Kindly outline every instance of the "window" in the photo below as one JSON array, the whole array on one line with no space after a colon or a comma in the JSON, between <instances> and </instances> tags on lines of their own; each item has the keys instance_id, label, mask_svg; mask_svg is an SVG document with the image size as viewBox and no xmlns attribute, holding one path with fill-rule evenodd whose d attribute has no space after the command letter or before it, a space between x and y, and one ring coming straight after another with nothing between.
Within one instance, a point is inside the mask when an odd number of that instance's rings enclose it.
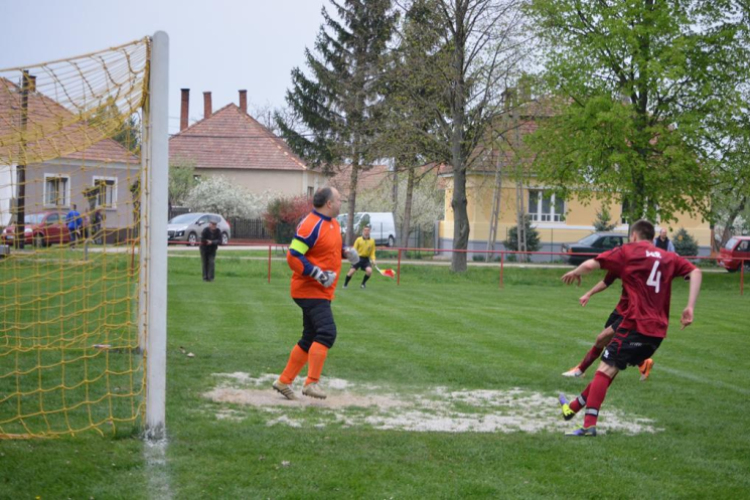
<instances>
[{"instance_id":1,"label":"window","mask_svg":"<svg viewBox=\"0 0 750 500\"><path fill-rule=\"evenodd\" d=\"M98 192L96 194L96 207L112 208L116 208L117 198L117 178L94 177L93 182L94 186L98 188Z\"/></svg>"},{"instance_id":2,"label":"window","mask_svg":"<svg viewBox=\"0 0 750 500\"><path fill-rule=\"evenodd\" d=\"M553 193L546 193L541 190L529 190L529 198L528 211L532 221L545 222L560 222L565 220L565 211L564 200Z\"/></svg>"},{"instance_id":3,"label":"window","mask_svg":"<svg viewBox=\"0 0 750 500\"><path fill-rule=\"evenodd\" d=\"M55 224L59 223L59 215L55 213L54 213L52 214L51 214L47 217L46 222L48 225Z\"/></svg>"},{"instance_id":4,"label":"window","mask_svg":"<svg viewBox=\"0 0 750 500\"><path fill-rule=\"evenodd\" d=\"M606 236L597 241L597 243L593 246L596 248L602 248L606 250L612 249L618 246L622 246L622 238L617 236Z\"/></svg>"},{"instance_id":5,"label":"window","mask_svg":"<svg viewBox=\"0 0 750 500\"><path fill-rule=\"evenodd\" d=\"M44 195L44 204L47 206L68 206L69 204L70 181L69 177L52 174L45 174Z\"/></svg>"},{"instance_id":6,"label":"window","mask_svg":"<svg viewBox=\"0 0 750 500\"><path fill-rule=\"evenodd\" d=\"M314 189L312 186L308 186L307 191L307 197L310 199L312 199L314 195Z\"/></svg>"}]
</instances>

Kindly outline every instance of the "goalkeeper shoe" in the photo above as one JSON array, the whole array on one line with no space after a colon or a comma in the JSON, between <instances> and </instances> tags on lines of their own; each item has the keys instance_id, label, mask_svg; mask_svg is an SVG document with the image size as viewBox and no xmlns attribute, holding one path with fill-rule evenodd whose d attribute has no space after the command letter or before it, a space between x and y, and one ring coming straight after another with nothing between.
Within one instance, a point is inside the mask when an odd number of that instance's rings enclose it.
<instances>
[{"instance_id":1,"label":"goalkeeper shoe","mask_svg":"<svg viewBox=\"0 0 750 500\"><path fill-rule=\"evenodd\" d=\"M312 382L306 385L305 385L301 393L306 396L318 399L327 399L327 394L322 390L317 382Z\"/></svg>"},{"instance_id":2,"label":"goalkeeper shoe","mask_svg":"<svg viewBox=\"0 0 750 500\"><path fill-rule=\"evenodd\" d=\"M292 389L291 384L286 384L282 383L278 378L272 385L275 390L280 393L285 397L290 400L297 400L297 396Z\"/></svg>"},{"instance_id":3,"label":"goalkeeper shoe","mask_svg":"<svg viewBox=\"0 0 750 500\"><path fill-rule=\"evenodd\" d=\"M581 427L565 434L566 436L583 437L596 437L597 435L596 426L592 426L587 428L585 427Z\"/></svg>"},{"instance_id":4,"label":"goalkeeper shoe","mask_svg":"<svg viewBox=\"0 0 750 500\"><path fill-rule=\"evenodd\" d=\"M640 380L645 381L649 376L654 364L653 360L649 358L649 359L645 360L640 366L639 364L639 370L641 374Z\"/></svg>"},{"instance_id":5,"label":"goalkeeper shoe","mask_svg":"<svg viewBox=\"0 0 750 500\"><path fill-rule=\"evenodd\" d=\"M578 366L575 367L567 371L562 373L562 376L567 377L582 377L585 373L581 371Z\"/></svg>"},{"instance_id":6,"label":"goalkeeper shoe","mask_svg":"<svg viewBox=\"0 0 750 500\"><path fill-rule=\"evenodd\" d=\"M567 421L572 419L576 414L569 406L569 403L566 397L562 393L559 396L559 402L561 409L563 418Z\"/></svg>"}]
</instances>

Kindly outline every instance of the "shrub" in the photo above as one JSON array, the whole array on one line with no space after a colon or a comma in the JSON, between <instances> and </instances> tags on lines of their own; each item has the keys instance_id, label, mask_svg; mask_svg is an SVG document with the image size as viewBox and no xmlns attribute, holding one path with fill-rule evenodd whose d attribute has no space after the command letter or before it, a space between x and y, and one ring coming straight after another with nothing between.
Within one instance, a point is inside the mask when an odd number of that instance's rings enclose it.
<instances>
[{"instance_id":1,"label":"shrub","mask_svg":"<svg viewBox=\"0 0 750 500\"><path fill-rule=\"evenodd\" d=\"M294 236L296 227L299 223L312 209L312 201L305 196L298 196L296 197L282 197L272 200L268 205L267 210L263 215L264 224L276 243L289 243Z\"/></svg>"},{"instance_id":2,"label":"shrub","mask_svg":"<svg viewBox=\"0 0 750 500\"><path fill-rule=\"evenodd\" d=\"M530 219L527 215L525 218L526 246L526 250L531 252L538 251L541 247L540 237L535 228L531 227L531 223ZM518 226L515 226L509 230L508 237L504 243L505 247L509 250L516 251L519 249L518 240Z\"/></svg>"},{"instance_id":3,"label":"shrub","mask_svg":"<svg viewBox=\"0 0 750 500\"><path fill-rule=\"evenodd\" d=\"M675 247L676 253L682 256L696 256L698 252L698 245L696 240L682 227L674 236L672 241Z\"/></svg>"},{"instance_id":4,"label":"shrub","mask_svg":"<svg viewBox=\"0 0 750 500\"><path fill-rule=\"evenodd\" d=\"M612 221L610 212L606 206L603 206L601 210L596 212L596 219L593 224L596 232L606 232L613 231L617 226L616 222Z\"/></svg>"}]
</instances>

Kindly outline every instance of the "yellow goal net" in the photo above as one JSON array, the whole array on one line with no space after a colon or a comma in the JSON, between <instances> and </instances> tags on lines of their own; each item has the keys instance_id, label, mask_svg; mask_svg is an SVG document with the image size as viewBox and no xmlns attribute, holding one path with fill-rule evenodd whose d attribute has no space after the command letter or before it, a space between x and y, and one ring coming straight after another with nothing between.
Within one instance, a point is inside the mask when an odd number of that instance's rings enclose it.
<instances>
[{"instance_id":1,"label":"yellow goal net","mask_svg":"<svg viewBox=\"0 0 750 500\"><path fill-rule=\"evenodd\" d=\"M145 361L148 312L142 299L148 293L147 260L148 190L150 129L148 125L152 39L147 37L118 47L73 58L0 71L0 438L51 437L93 431L103 434L126 434L140 428L145 413L147 389Z\"/></svg>"}]
</instances>

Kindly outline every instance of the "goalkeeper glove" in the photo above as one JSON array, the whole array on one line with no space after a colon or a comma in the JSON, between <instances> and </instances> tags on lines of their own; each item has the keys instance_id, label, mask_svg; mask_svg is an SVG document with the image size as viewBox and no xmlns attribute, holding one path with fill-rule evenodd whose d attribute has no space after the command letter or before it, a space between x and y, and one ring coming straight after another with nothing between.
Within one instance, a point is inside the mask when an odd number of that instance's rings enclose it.
<instances>
[{"instance_id":1,"label":"goalkeeper glove","mask_svg":"<svg viewBox=\"0 0 750 500\"><path fill-rule=\"evenodd\" d=\"M348 247L345 251L346 258L348 259L351 264L357 264L359 261L359 257L358 253L354 248L350 247Z\"/></svg>"},{"instance_id":2,"label":"goalkeeper glove","mask_svg":"<svg viewBox=\"0 0 750 500\"><path fill-rule=\"evenodd\" d=\"M336 273L332 271L322 271L318 266L314 266L312 272L311 270L310 276L319 282L323 287L327 288L333 285L336 278Z\"/></svg>"}]
</instances>

